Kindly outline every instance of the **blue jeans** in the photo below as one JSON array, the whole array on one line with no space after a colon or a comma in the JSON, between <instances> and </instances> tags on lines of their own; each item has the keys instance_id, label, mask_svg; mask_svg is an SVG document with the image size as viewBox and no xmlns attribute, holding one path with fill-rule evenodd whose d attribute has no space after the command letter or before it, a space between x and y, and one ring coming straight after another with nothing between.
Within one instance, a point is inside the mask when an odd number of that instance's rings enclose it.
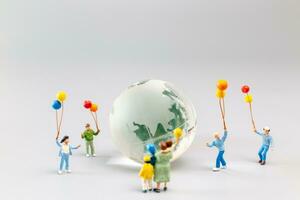
<instances>
[{"instance_id":1,"label":"blue jeans","mask_svg":"<svg viewBox=\"0 0 300 200\"><path fill-rule=\"evenodd\" d=\"M258 153L260 160L265 161L266 161L267 151L268 153L269 148L270 147L266 145L262 145Z\"/></svg>"},{"instance_id":2,"label":"blue jeans","mask_svg":"<svg viewBox=\"0 0 300 200\"><path fill-rule=\"evenodd\" d=\"M69 170L69 154L62 153L61 156L60 167L60 171L62 171L65 164L65 170Z\"/></svg>"},{"instance_id":3,"label":"blue jeans","mask_svg":"<svg viewBox=\"0 0 300 200\"><path fill-rule=\"evenodd\" d=\"M223 165L221 166L226 166L226 162L223 157L225 151L219 151L219 153L216 160L216 167L219 168L220 168L221 163Z\"/></svg>"}]
</instances>

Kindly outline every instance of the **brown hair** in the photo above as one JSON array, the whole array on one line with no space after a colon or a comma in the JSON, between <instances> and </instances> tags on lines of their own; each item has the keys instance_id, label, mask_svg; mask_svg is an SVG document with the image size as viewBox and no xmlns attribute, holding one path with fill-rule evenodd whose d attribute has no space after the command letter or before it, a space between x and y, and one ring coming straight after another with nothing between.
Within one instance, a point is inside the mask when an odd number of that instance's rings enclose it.
<instances>
[{"instance_id":1,"label":"brown hair","mask_svg":"<svg viewBox=\"0 0 300 200\"><path fill-rule=\"evenodd\" d=\"M168 148L166 142L160 142L160 146L159 144L161 150L163 151L167 149Z\"/></svg>"},{"instance_id":2,"label":"brown hair","mask_svg":"<svg viewBox=\"0 0 300 200\"><path fill-rule=\"evenodd\" d=\"M167 140L169 141L166 141L166 144L167 148L168 148L172 147L173 143L171 140Z\"/></svg>"}]
</instances>

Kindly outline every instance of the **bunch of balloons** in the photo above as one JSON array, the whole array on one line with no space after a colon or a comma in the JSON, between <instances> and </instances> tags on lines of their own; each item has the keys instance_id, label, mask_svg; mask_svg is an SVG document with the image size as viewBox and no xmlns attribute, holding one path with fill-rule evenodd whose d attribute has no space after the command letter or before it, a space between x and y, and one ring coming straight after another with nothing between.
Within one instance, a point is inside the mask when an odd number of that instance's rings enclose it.
<instances>
[{"instance_id":1,"label":"bunch of balloons","mask_svg":"<svg viewBox=\"0 0 300 200\"><path fill-rule=\"evenodd\" d=\"M97 113L98 109L98 105L89 100L85 100L83 104L84 108L88 109L90 112L97 128L99 130L98 120Z\"/></svg>"},{"instance_id":2,"label":"bunch of balloons","mask_svg":"<svg viewBox=\"0 0 300 200\"><path fill-rule=\"evenodd\" d=\"M242 93L246 94L245 95L244 99L245 101L245 102L249 104L250 113L252 122L253 128L256 129L254 118L253 119L252 104L253 98L251 94L249 94L250 88L249 86L245 85L244 86L243 85L241 89Z\"/></svg>"},{"instance_id":3,"label":"bunch of balloons","mask_svg":"<svg viewBox=\"0 0 300 200\"><path fill-rule=\"evenodd\" d=\"M228 84L226 80L219 80L217 83L217 87L216 96L219 100L219 104L221 112L222 122L223 120L223 125L224 129L227 129L225 119L225 103L224 99L226 95L226 89L228 88Z\"/></svg>"},{"instance_id":4,"label":"bunch of balloons","mask_svg":"<svg viewBox=\"0 0 300 200\"><path fill-rule=\"evenodd\" d=\"M64 110L64 101L66 100L67 96L66 92L63 91L59 91L56 95L56 97L57 99L53 101L52 106L52 107L56 112L56 123L57 133L57 137L55 138L58 138L61 128L63 118ZM59 112L58 112L61 108L60 118L59 116Z\"/></svg>"}]
</instances>

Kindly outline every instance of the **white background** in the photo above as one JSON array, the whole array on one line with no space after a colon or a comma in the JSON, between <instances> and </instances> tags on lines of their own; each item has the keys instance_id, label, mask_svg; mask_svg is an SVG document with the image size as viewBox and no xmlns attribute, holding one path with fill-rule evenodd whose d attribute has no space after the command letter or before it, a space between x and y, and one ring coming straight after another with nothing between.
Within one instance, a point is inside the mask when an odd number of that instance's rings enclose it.
<instances>
[{"instance_id":1,"label":"white background","mask_svg":"<svg viewBox=\"0 0 300 200\"><path fill-rule=\"evenodd\" d=\"M299 2L290 0L282 1L235 0L227 1L216 0L204 1L159 1L131 0L127 1L31 0L26 1L2 0L0 8L0 127L0 198L5 200L18 199L170 199L261 199L266 198L291 200L300 198L299 147L299 96L300 53ZM194 104L198 115L198 131L195 141L186 154L172 165L172 180L167 193L142 195L138 173L139 167L125 160L111 141L108 124L109 111L115 98L131 83L148 78L154 78L170 81L184 91ZM71 137L71 143L84 145L79 136L86 122L91 122L91 118L82 106L83 99L92 99L100 104L100 117L103 134L96 138L97 158L84 158L84 147L75 152L71 160L72 175L56 175L58 164L58 150L55 144L55 114L50 105L58 90L66 90L69 95L62 130ZM215 161L216 151L205 147L205 143L211 140L213 131L221 131L221 123L215 91L215 84L218 79L228 79L229 85L226 104L229 133L225 157L228 163L228 170L217 173L210 172ZM253 107L258 127L270 126L275 143L275 151L270 151L267 165L262 167L257 164L257 152L262 140L251 132L251 125L247 106L240 91L241 84L250 84L254 98Z\"/></svg>"}]
</instances>

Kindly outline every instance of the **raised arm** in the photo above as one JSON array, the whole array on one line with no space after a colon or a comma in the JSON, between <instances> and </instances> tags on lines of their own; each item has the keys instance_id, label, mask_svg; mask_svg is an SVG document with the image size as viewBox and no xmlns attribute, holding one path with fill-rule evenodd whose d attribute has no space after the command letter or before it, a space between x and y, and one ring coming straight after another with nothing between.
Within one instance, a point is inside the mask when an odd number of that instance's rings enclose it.
<instances>
[{"instance_id":1,"label":"raised arm","mask_svg":"<svg viewBox=\"0 0 300 200\"><path fill-rule=\"evenodd\" d=\"M57 146L60 147L61 147L61 145L58 140L58 139L57 137L56 142Z\"/></svg>"},{"instance_id":2,"label":"raised arm","mask_svg":"<svg viewBox=\"0 0 300 200\"><path fill-rule=\"evenodd\" d=\"M101 132L100 131L98 128L96 132L93 132L93 135L97 135Z\"/></svg>"},{"instance_id":3,"label":"raised arm","mask_svg":"<svg viewBox=\"0 0 300 200\"><path fill-rule=\"evenodd\" d=\"M224 143L227 138L228 133L226 129L224 132L224 134L221 140L222 140Z\"/></svg>"},{"instance_id":4,"label":"raised arm","mask_svg":"<svg viewBox=\"0 0 300 200\"><path fill-rule=\"evenodd\" d=\"M264 134L260 132L256 130L255 129L255 133L261 136Z\"/></svg>"}]
</instances>

